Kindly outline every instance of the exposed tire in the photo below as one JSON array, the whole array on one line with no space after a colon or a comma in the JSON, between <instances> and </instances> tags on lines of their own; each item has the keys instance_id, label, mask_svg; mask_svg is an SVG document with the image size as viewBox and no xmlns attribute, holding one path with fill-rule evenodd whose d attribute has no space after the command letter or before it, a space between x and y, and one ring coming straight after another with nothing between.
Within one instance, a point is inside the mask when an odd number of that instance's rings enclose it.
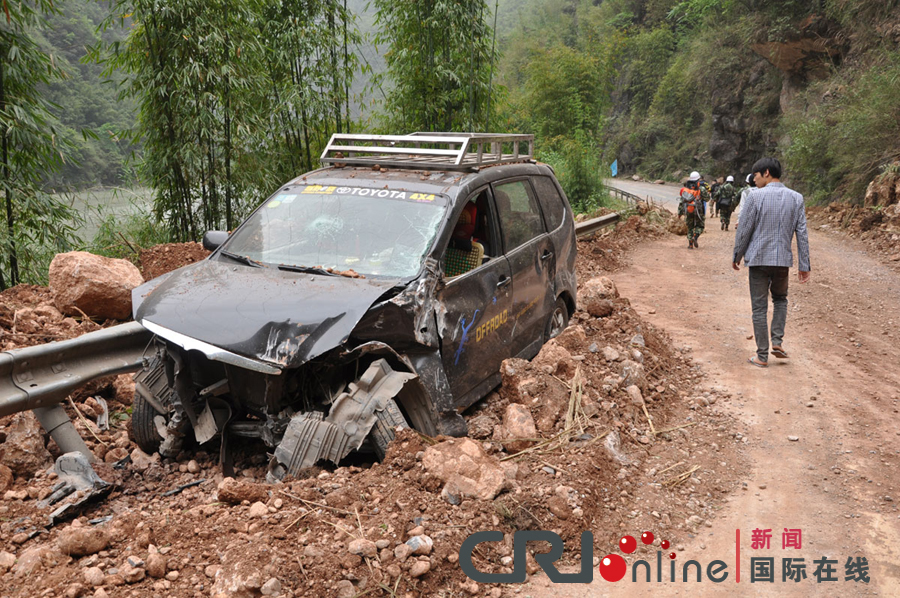
<instances>
[{"instance_id":1,"label":"exposed tire","mask_svg":"<svg viewBox=\"0 0 900 598\"><path fill-rule=\"evenodd\" d=\"M392 399L388 399L383 410L376 412L377 421L369 433L369 438L372 443L376 455L379 461L383 460L386 454L389 443L395 438L395 431L398 427L405 428L409 427L403 415L396 402Z\"/></svg>"},{"instance_id":2,"label":"exposed tire","mask_svg":"<svg viewBox=\"0 0 900 598\"><path fill-rule=\"evenodd\" d=\"M568 324L569 318L568 306L563 298L559 297L556 301L554 308L548 319L545 331L545 342L560 335L564 331Z\"/></svg>"},{"instance_id":3,"label":"exposed tire","mask_svg":"<svg viewBox=\"0 0 900 598\"><path fill-rule=\"evenodd\" d=\"M145 400L137 391L134 396L132 415L132 433L133 439L136 443L145 453L150 454L157 452L162 442L162 439L157 431L154 419L159 414L148 401Z\"/></svg>"}]
</instances>

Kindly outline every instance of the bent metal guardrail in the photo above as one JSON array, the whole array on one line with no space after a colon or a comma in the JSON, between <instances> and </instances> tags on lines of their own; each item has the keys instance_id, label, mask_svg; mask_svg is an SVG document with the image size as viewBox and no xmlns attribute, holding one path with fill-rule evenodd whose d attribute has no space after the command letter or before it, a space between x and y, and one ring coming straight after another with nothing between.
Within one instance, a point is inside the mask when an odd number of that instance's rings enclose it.
<instances>
[{"instance_id":1,"label":"bent metal guardrail","mask_svg":"<svg viewBox=\"0 0 900 598\"><path fill-rule=\"evenodd\" d=\"M580 237L589 235L596 232L601 229L616 224L620 219L620 215L617 213L612 213L600 217L574 224L575 225L576 236Z\"/></svg>"},{"instance_id":2,"label":"bent metal guardrail","mask_svg":"<svg viewBox=\"0 0 900 598\"><path fill-rule=\"evenodd\" d=\"M0 417L27 410L54 406L76 389L93 380L104 377L137 371L142 364L144 352L151 340L153 334L136 322L131 322L89 333L72 339L31 347L0 352Z\"/></svg>"}]
</instances>

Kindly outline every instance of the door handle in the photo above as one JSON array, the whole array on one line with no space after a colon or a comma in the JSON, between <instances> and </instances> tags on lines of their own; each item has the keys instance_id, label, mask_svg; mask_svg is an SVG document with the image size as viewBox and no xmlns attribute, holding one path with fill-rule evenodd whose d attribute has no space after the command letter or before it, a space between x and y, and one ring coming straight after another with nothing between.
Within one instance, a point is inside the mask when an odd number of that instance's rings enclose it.
<instances>
[{"instance_id":1,"label":"door handle","mask_svg":"<svg viewBox=\"0 0 900 598\"><path fill-rule=\"evenodd\" d=\"M511 278L506 276L504 276L500 278L500 279L496 286L498 287L496 288L501 288L505 287L511 283Z\"/></svg>"},{"instance_id":2,"label":"door handle","mask_svg":"<svg viewBox=\"0 0 900 598\"><path fill-rule=\"evenodd\" d=\"M545 250L545 251L541 257L542 262L543 261L547 261L546 260L553 256L553 253L549 251Z\"/></svg>"}]
</instances>

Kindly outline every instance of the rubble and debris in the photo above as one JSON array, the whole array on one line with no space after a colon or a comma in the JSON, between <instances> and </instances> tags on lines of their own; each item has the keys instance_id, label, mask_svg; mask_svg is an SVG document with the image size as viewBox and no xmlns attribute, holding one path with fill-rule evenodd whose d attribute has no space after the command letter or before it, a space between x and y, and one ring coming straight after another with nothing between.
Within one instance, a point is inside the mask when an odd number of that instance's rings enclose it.
<instances>
[{"instance_id":1,"label":"rubble and debris","mask_svg":"<svg viewBox=\"0 0 900 598\"><path fill-rule=\"evenodd\" d=\"M108 547L110 540L109 535L104 528L90 527L79 527L71 526L61 532L57 539L59 550L64 554L75 557L88 556L100 552Z\"/></svg>"},{"instance_id":2,"label":"rubble and debris","mask_svg":"<svg viewBox=\"0 0 900 598\"><path fill-rule=\"evenodd\" d=\"M5 428L5 441L0 444L0 464L5 465L17 476L30 476L40 470L47 468L52 462L52 458L45 446L42 428L32 412L24 412L13 415L11 421Z\"/></svg>"},{"instance_id":3,"label":"rubble and debris","mask_svg":"<svg viewBox=\"0 0 900 598\"><path fill-rule=\"evenodd\" d=\"M452 591L494 596L501 587L470 583L455 561L460 544L471 532L497 528L510 538L516 529L554 529L573 547L588 524L595 534L595 551L614 551L622 526L664 529L674 543L689 534L688 517L715 518L718 496L734 486L741 466L734 447L718 439L730 424L719 408L726 395L690 411L687 398L701 395L693 389L698 376L689 358L674 349L665 335L640 319L623 297L617 297L610 315L599 319L579 309L566 332L535 361L509 360L503 365L503 386L466 413L471 439L428 438L410 429L400 431L380 464L360 458L338 466L317 466L272 485L264 483L268 465L258 442L239 442L234 448L234 478L222 478L218 453L186 446L180 453L151 464L130 462L136 446L128 434L127 403L118 399L112 380L73 401L80 407L90 397L101 396L109 403L110 429L93 436L79 419L75 425L99 460L119 462L121 469L96 464L99 477L122 476L106 500L91 503L63 530L44 531L41 525L51 507L37 506L60 480L54 470L13 478L0 514L0 594L14 598L31 596L36 585L62 596L78 583L86 596L133 595L321 596L388 595L382 584L398 594L436 595ZM627 256L621 248L640 236L622 224L619 231L580 243L579 279L611 274L597 264L619 264ZM58 550L60 533L73 528L106 530L110 544L98 553L74 559ZM528 447L506 446L505 419L510 412L533 418L536 434ZM480 544L479 569L499 574L510 567L510 542ZM655 423L657 434L652 435L634 390L621 381L625 360L643 366L647 386L639 394ZM374 543L374 557L352 554L349 545L358 538ZM456 460L462 485L449 484L455 468L433 463ZM28 291L34 303L15 303L16 310L42 303L40 292ZM673 489L663 484L699 467ZM613 348L622 360L606 361L602 348ZM0 443L8 432L12 418L1 418ZM530 576L539 570L530 554L526 564ZM5 553L26 563L16 570ZM643 363L633 357L632 348L641 350ZM563 564L576 562L567 551ZM641 334L644 346L631 341ZM690 440L679 428L688 425Z\"/></svg>"},{"instance_id":4,"label":"rubble and debris","mask_svg":"<svg viewBox=\"0 0 900 598\"><path fill-rule=\"evenodd\" d=\"M467 438L445 441L427 448L421 461L426 471L445 483L448 492L457 496L487 500L493 499L503 490L507 483L505 472L496 459L487 455L480 444Z\"/></svg>"},{"instance_id":5,"label":"rubble and debris","mask_svg":"<svg viewBox=\"0 0 900 598\"><path fill-rule=\"evenodd\" d=\"M839 203L832 203L826 206L815 206L807 208L809 226L824 232L843 234L862 241L868 246L874 255L880 256L887 265L896 268L900 267L900 203L861 206ZM893 188L889 186L877 188L882 190L880 195L872 195L872 190L867 196L867 202L883 201L881 197L886 197L888 201L895 201L900 195L890 195L887 191ZM900 174L891 180L900 181Z\"/></svg>"},{"instance_id":6,"label":"rubble and debris","mask_svg":"<svg viewBox=\"0 0 900 598\"><path fill-rule=\"evenodd\" d=\"M235 505L239 505L245 501L249 503L262 502L268 499L269 486L262 484L243 481L238 481L230 477L222 479L217 488L217 499L222 502Z\"/></svg>"},{"instance_id":7,"label":"rubble and debris","mask_svg":"<svg viewBox=\"0 0 900 598\"><path fill-rule=\"evenodd\" d=\"M62 520L70 518L82 507L107 495L113 489L113 484L100 478L85 455L79 452L62 454L56 461L54 468L56 482L47 498L39 503L40 507L55 506L65 499L72 498L56 508L48 517L49 525L53 525Z\"/></svg>"}]
</instances>

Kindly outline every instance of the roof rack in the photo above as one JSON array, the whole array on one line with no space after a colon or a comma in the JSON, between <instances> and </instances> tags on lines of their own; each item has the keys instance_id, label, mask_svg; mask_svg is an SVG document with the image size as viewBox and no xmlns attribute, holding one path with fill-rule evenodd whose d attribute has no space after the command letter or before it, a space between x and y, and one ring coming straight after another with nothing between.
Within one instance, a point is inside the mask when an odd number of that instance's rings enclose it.
<instances>
[{"instance_id":1,"label":"roof rack","mask_svg":"<svg viewBox=\"0 0 900 598\"><path fill-rule=\"evenodd\" d=\"M422 169L466 171L499 164L527 162L533 160L534 146L534 136L521 134L447 133L415 133L408 135L333 134L320 159L323 164L332 164Z\"/></svg>"}]
</instances>

